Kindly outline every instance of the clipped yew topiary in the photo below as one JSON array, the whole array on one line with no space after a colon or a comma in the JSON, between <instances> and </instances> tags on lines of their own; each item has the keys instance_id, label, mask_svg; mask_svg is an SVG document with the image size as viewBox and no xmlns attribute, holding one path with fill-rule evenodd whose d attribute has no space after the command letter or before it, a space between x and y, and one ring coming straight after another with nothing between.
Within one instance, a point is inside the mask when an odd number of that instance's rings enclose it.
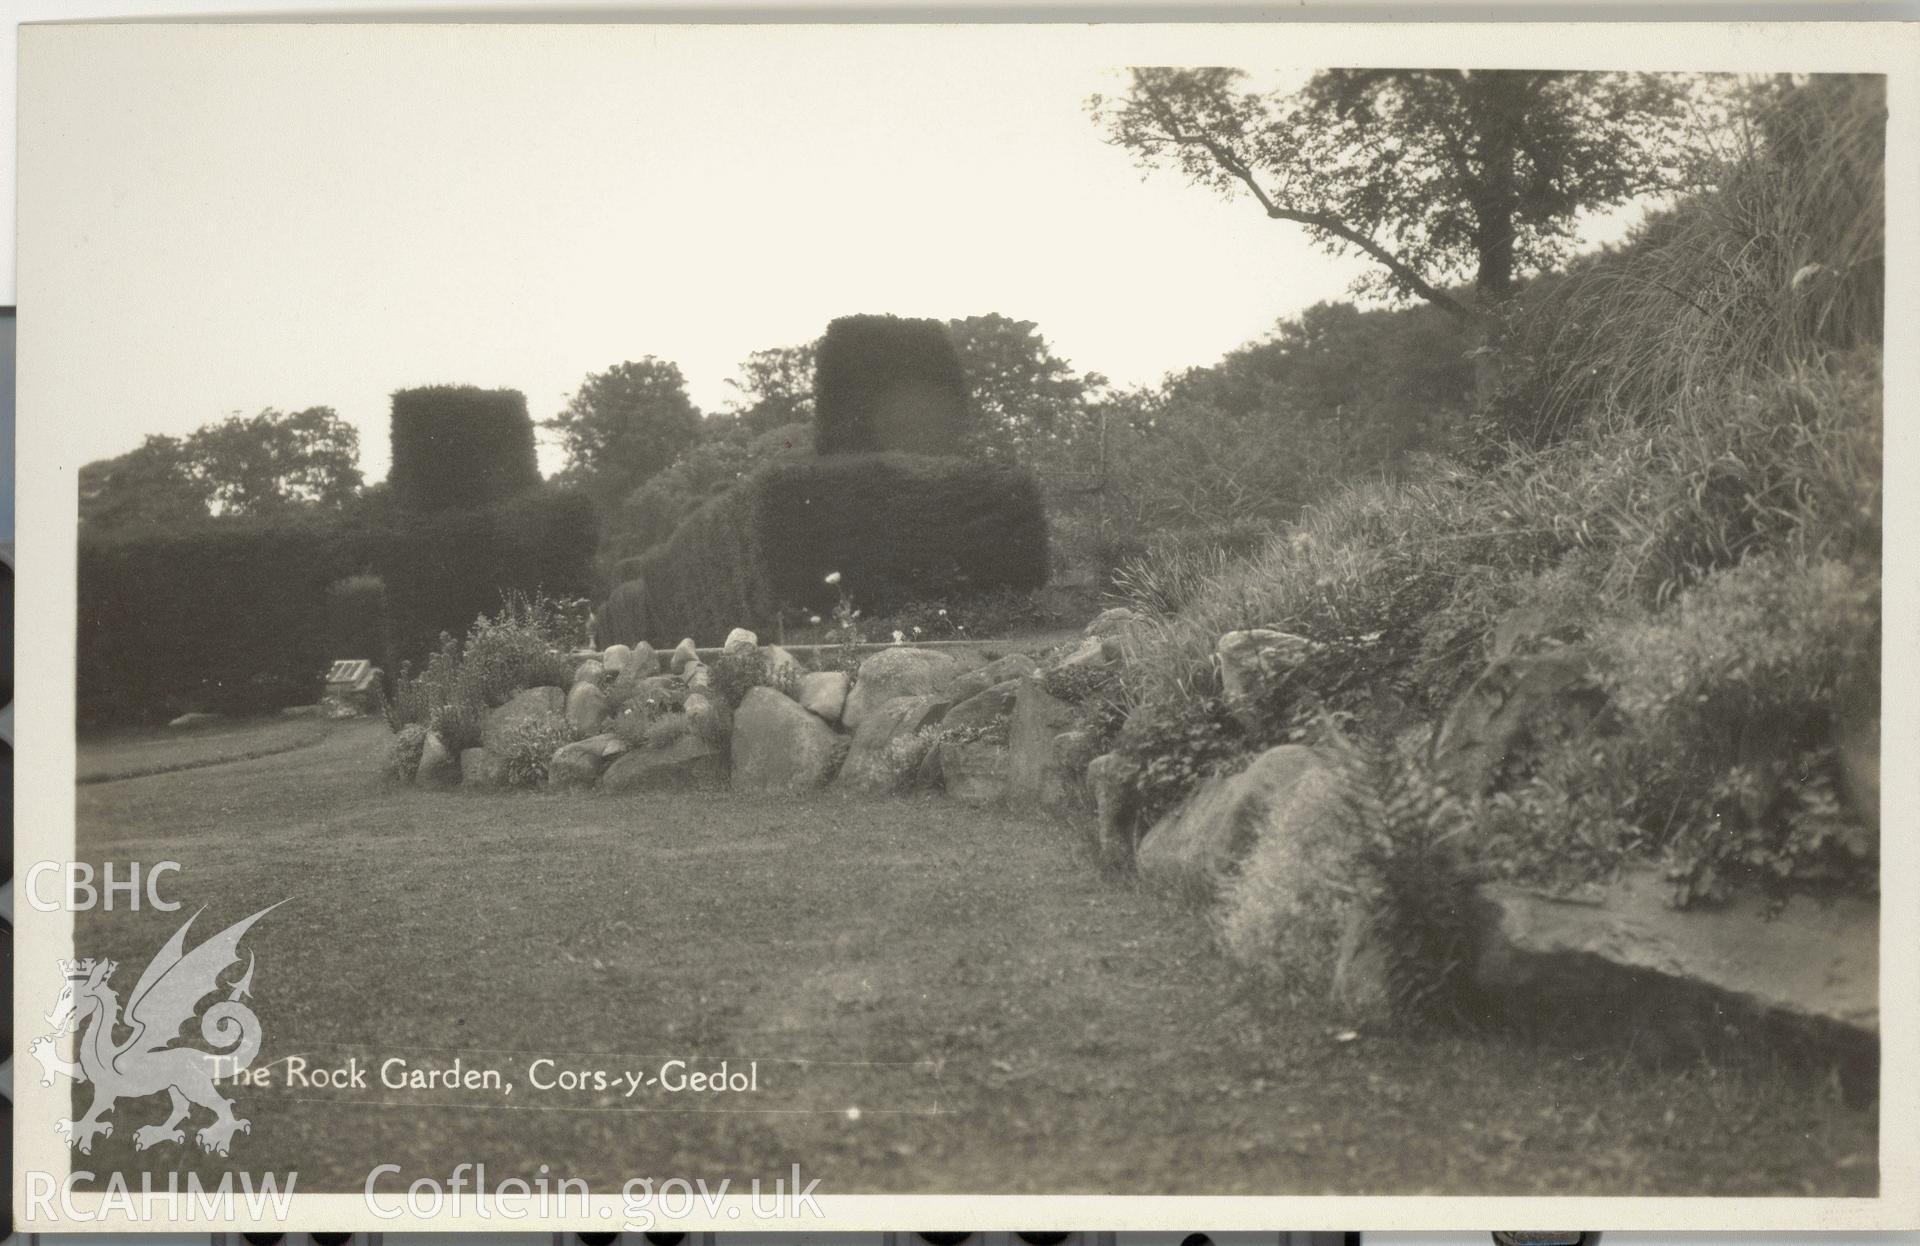
<instances>
[{"instance_id":1,"label":"clipped yew topiary","mask_svg":"<svg viewBox=\"0 0 1920 1246\"><path fill-rule=\"evenodd\" d=\"M774 464L691 514L669 540L645 555L647 633L656 637L688 635L705 644L718 644L733 627L772 628L782 607L827 614L845 589L861 609L874 614L911 600L1000 589L1029 590L1043 586L1048 572L1047 524L1038 484L1025 469L946 457L871 453Z\"/></svg>"},{"instance_id":2,"label":"clipped yew topiary","mask_svg":"<svg viewBox=\"0 0 1920 1246\"><path fill-rule=\"evenodd\" d=\"M488 390L468 385L437 385L399 390L392 395L392 460L389 481L396 504L404 509L423 511L478 508L502 501L540 484L533 427L523 393L509 389Z\"/></svg>"},{"instance_id":3,"label":"clipped yew topiary","mask_svg":"<svg viewBox=\"0 0 1920 1246\"><path fill-rule=\"evenodd\" d=\"M1049 571L1047 522L1039 486L1030 471L1010 465L906 454L874 454L780 464L757 479L759 542L772 598L783 605L825 613L834 606L842 587L869 613L889 610L910 600L971 595L996 589L1033 590L1044 585ZM826 574L840 572L840 586L824 584Z\"/></svg>"},{"instance_id":4,"label":"clipped yew topiary","mask_svg":"<svg viewBox=\"0 0 1920 1246\"><path fill-rule=\"evenodd\" d=\"M599 534L598 512L583 490L545 485L491 508L433 513L402 512L378 535L370 560L385 582L390 637L396 658L422 659L442 631L462 636L478 617L497 610L506 592L541 593L556 599L586 597L595 590L592 556Z\"/></svg>"},{"instance_id":5,"label":"clipped yew topiary","mask_svg":"<svg viewBox=\"0 0 1920 1246\"><path fill-rule=\"evenodd\" d=\"M967 381L958 353L944 324L932 319L907 319L886 315L855 315L832 320L819 344L815 377L816 449L822 455L891 451L936 455L958 455L965 449L972 420Z\"/></svg>"},{"instance_id":6,"label":"clipped yew topiary","mask_svg":"<svg viewBox=\"0 0 1920 1246\"><path fill-rule=\"evenodd\" d=\"M734 627L764 628L771 623L777 605L769 593L759 549L758 526L754 520L757 477L753 477L705 503L683 519L668 539L641 556L641 573L646 585L645 631L665 643L669 637L692 636L700 643L718 645Z\"/></svg>"}]
</instances>

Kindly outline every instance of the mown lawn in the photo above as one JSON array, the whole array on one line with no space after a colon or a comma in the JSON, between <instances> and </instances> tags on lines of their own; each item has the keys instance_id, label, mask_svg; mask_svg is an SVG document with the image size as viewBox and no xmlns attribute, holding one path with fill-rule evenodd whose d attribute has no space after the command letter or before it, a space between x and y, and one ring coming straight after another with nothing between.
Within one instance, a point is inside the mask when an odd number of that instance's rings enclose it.
<instances>
[{"instance_id":1,"label":"mown lawn","mask_svg":"<svg viewBox=\"0 0 1920 1246\"><path fill-rule=\"evenodd\" d=\"M1099 875L1064 828L922 800L753 799L724 794L601 796L433 794L385 788L376 774L385 729L363 722L279 756L79 788L81 856L94 862L180 860L169 887L183 911L81 915L79 954L121 958L122 993L187 912L205 904L198 937L285 898L247 937L267 1061L463 1063L505 1068L516 1092L235 1090L239 1113L254 1122L226 1164L298 1172L301 1191L358 1190L374 1163L401 1164L405 1179L484 1161L491 1181L539 1166L616 1187L627 1176L770 1177L796 1162L828 1192L1867 1194L1876 1188L1876 1113L1845 1108L1829 1086L1792 1086L1763 1068L1645 1067L1494 1039L1426 1035L1337 1041L1325 1016L1270 1000L1212 950L1201 919L1163 897ZM532 1092L526 1065L540 1055L583 1068L657 1068L666 1058L759 1060L761 1091L739 1096ZM132 1128L165 1114L159 1099L123 1102L88 1168L222 1168L195 1150L132 1151Z\"/></svg>"},{"instance_id":2,"label":"mown lawn","mask_svg":"<svg viewBox=\"0 0 1920 1246\"><path fill-rule=\"evenodd\" d=\"M156 730L124 730L86 735L78 745L77 780L83 784L131 778L282 753L320 742L328 736L328 723L314 716L223 721L187 728Z\"/></svg>"}]
</instances>

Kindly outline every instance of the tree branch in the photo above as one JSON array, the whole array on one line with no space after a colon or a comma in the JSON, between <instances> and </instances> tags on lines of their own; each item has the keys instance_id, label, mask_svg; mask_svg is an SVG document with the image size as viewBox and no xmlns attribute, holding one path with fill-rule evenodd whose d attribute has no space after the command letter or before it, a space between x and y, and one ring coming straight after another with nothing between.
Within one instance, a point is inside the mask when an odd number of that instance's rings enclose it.
<instances>
[{"instance_id":1,"label":"tree branch","mask_svg":"<svg viewBox=\"0 0 1920 1246\"><path fill-rule=\"evenodd\" d=\"M1288 221L1324 231L1353 245L1387 268L1397 279L1422 298L1466 322L1480 325L1489 319L1484 313L1466 304L1430 283L1421 273L1366 234L1332 214L1311 212L1288 207L1269 195L1250 166L1224 144L1207 135L1187 133L1164 102L1151 92L1145 94L1165 133L1177 145L1203 147L1221 169L1245 185L1271 219Z\"/></svg>"}]
</instances>

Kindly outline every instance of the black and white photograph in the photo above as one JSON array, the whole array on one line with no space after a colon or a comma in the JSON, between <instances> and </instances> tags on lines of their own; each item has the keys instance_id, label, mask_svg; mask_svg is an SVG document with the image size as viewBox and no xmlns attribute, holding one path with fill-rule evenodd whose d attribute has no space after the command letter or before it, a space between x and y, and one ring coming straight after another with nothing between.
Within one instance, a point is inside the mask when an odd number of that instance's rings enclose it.
<instances>
[{"instance_id":1,"label":"black and white photograph","mask_svg":"<svg viewBox=\"0 0 1920 1246\"><path fill-rule=\"evenodd\" d=\"M1888 372L1912 391L1913 321L1889 305L1889 237L1912 239L1914 28L1390 29L72 24L20 30L21 710L14 1219L24 1229L219 1215L257 1222L325 1205L332 1227L689 1227L848 1227L827 1209L848 1196L1047 1196L1041 1228L1124 1228L1116 1199L1601 1199L1650 1226L1674 1200L1721 1200L1806 1224L1895 1227L1913 1217L1912 981L1892 987L1883 1067L1882 964L1912 966L1913 852L1882 843L1883 513Z\"/></svg>"}]
</instances>

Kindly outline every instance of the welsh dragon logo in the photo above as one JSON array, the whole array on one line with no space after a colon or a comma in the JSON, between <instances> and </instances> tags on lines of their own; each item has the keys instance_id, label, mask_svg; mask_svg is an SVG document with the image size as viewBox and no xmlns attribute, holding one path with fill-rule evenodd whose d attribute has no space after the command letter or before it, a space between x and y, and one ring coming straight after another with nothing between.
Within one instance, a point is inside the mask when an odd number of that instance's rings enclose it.
<instances>
[{"instance_id":1,"label":"welsh dragon logo","mask_svg":"<svg viewBox=\"0 0 1920 1246\"><path fill-rule=\"evenodd\" d=\"M187 951L186 937L195 917L189 917L146 967L128 998L124 1015L109 982L117 963L90 959L59 963L66 982L52 1011L44 1016L53 1032L30 1042L29 1051L43 1066L42 1086L52 1085L56 1075L94 1086L93 1102L81 1120L59 1119L54 1128L82 1153L90 1153L95 1135L112 1136L112 1123L101 1119L123 1098L145 1098L166 1091L171 1105L166 1121L134 1130L135 1149L185 1141L180 1125L195 1105L213 1112L215 1119L195 1135L202 1149L225 1157L235 1132L248 1132L250 1126L216 1090L216 1079L232 1078L252 1063L262 1045L260 1021L242 999L249 996L254 963L250 954L246 974L226 987L227 995L199 1014L201 1039L217 1050L174 1045L205 999L223 988L218 977L238 960L239 939L276 904L242 920ZM71 1063L57 1057L57 1040L91 1021L90 1027L74 1041L77 1059Z\"/></svg>"}]
</instances>

